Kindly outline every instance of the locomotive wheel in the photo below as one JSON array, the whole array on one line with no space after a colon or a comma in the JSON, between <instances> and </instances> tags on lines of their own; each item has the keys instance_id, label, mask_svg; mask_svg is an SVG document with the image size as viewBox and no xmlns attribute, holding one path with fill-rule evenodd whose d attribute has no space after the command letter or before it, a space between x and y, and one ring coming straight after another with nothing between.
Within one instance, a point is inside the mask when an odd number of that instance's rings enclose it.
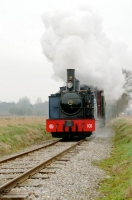
<instances>
[{"instance_id":1,"label":"locomotive wheel","mask_svg":"<svg viewBox=\"0 0 132 200\"><path fill-rule=\"evenodd\" d=\"M52 132L51 135L52 133L52 137L57 138L61 138L61 135L60 134L56 132Z\"/></svg>"},{"instance_id":2,"label":"locomotive wheel","mask_svg":"<svg viewBox=\"0 0 132 200\"><path fill-rule=\"evenodd\" d=\"M87 132L86 135L86 137L90 137L92 134L92 132Z\"/></svg>"}]
</instances>

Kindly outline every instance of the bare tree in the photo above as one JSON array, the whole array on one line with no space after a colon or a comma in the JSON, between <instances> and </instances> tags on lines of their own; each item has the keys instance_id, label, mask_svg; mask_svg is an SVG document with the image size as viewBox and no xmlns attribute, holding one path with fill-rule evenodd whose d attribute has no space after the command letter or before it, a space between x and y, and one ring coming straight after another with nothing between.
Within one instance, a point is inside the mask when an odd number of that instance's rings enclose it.
<instances>
[{"instance_id":1,"label":"bare tree","mask_svg":"<svg viewBox=\"0 0 132 200\"><path fill-rule=\"evenodd\" d=\"M30 103L30 99L26 97L24 97L20 99L19 100L17 104L17 115L32 115L32 104Z\"/></svg>"},{"instance_id":2,"label":"bare tree","mask_svg":"<svg viewBox=\"0 0 132 200\"><path fill-rule=\"evenodd\" d=\"M28 97L24 97L20 99L19 98L18 104L17 102L18 107L29 107L30 103L30 99Z\"/></svg>"},{"instance_id":3,"label":"bare tree","mask_svg":"<svg viewBox=\"0 0 132 200\"><path fill-rule=\"evenodd\" d=\"M42 99L39 97L38 97L35 103L36 104L41 104L42 103Z\"/></svg>"},{"instance_id":4,"label":"bare tree","mask_svg":"<svg viewBox=\"0 0 132 200\"><path fill-rule=\"evenodd\" d=\"M125 78L125 82L124 87L125 91L120 98L116 103L115 110L116 116L119 116L120 113L126 110L126 108L128 108L130 103L132 102L132 71L124 69L122 71L123 75L124 73Z\"/></svg>"},{"instance_id":5,"label":"bare tree","mask_svg":"<svg viewBox=\"0 0 132 200\"><path fill-rule=\"evenodd\" d=\"M126 92L126 96L127 95L129 100L132 101L132 71L124 69L122 71L125 76L126 81L124 85L124 88Z\"/></svg>"}]
</instances>

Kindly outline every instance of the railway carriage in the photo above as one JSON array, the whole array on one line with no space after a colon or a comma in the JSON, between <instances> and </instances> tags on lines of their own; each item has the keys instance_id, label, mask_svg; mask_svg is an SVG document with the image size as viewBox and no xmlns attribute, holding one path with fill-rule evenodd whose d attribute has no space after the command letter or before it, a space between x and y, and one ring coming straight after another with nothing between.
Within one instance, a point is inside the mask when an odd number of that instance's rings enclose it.
<instances>
[{"instance_id":1,"label":"railway carriage","mask_svg":"<svg viewBox=\"0 0 132 200\"><path fill-rule=\"evenodd\" d=\"M100 90L91 86L81 85L79 80L75 78L75 69L67 69L67 81L66 86L62 87L60 87L60 89L58 93L52 94L49 96L49 119L46 120L46 130L51 133L53 137L62 138L76 137L83 138L91 136L92 132L95 131L96 125L96 120L101 120L102 125L106 124L105 123L105 101L104 94L103 90Z\"/></svg>"}]
</instances>

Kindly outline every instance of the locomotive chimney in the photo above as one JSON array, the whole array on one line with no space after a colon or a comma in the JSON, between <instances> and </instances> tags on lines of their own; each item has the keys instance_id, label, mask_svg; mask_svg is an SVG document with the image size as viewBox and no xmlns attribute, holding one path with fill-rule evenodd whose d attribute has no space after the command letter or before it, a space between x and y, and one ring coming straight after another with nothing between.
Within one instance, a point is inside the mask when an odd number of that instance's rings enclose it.
<instances>
[{"instance_id":1,"label":"locomotive chimney","mask_svg":"<svg viewBox=\"0 0 132 200\"><path fill-rule=\"evenodd\" d=\"M75 90L75 69L67 69L67 90Z\"/></svg>"}]
</instances>

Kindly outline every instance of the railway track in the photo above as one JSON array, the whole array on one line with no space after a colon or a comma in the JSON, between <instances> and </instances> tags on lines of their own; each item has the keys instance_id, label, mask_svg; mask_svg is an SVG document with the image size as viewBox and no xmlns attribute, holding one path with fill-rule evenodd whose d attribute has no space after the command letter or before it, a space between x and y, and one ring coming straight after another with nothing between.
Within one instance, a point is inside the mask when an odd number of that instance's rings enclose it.
<instances>
[{"instance_id":1,"label":"railway track","mask_svg":"<svg viewBox=\"0 0 132 200\"><path fill-rule=\"evenodd\" d=\"M61 139L57 140L54 140L56 141L50 142L50 143L37 148L31 149L33 150L26 151L22 153L12 156L2 160L0 160L0 164L13 160L17 158L19 158L23 156L28 155L30 153L32 153L39 150L44 149L53 145L62 140L59 140Z\"/></svg>"},{"instance_id":2,"label":"railway track","mask_svg":"<svg viewBox=\"0 0 132 200\"><path fill-rule=\"evenodd\" d=\"M69 160L69 157L67 153L72 154L73 149L80 144L86 140L82 140L75 142L63 142L59 140L58 140L53 143L52 143L47 146L41 147L38 151L38 149L31 150L33 151L23 153L5 160L0 161L0 198L1 200L14 199L20 200L21 199L25 199L28 197L29 193L23 192L23 193L19 191L19 188L26 186L27 187L39 187L39 179L45 179L49 178L49 174L55 173L55 170L65 163L65 162ZM38 180L37 184L36 180ZM52 164L55 163L55 165Z\"/></svg>"}]
</instances>

